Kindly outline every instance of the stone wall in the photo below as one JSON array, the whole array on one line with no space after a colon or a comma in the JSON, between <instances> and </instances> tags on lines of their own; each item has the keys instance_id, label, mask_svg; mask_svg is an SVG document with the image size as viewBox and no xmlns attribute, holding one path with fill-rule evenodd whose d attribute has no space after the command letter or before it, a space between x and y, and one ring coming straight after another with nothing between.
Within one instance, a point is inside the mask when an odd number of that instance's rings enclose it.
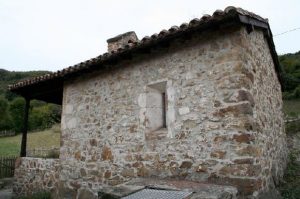
<instances>
[{"instance_id":1,"label":"stone wall","mask_svg":"<svg viewBox=\"0 0 300 199\"><path fill-rule=\"evenodd\" d=\"M283 175L287 162L288 154L284 121L283 113L282 109L283 107L281 87L276 74L273 61L271 55L266 39L262 33L263 32L255 31L250 34L244 33L243 38L243 44L245 47L243 61L247 73L252 72L253 76L249 91L253 97L255 104L253 111L254 126L253 135L255 138L255 144L258 150L258 154L255 159L255 161L261 171L259 178L261 178L262 188L268 190L269 188L273 188L274 183L278 184Z\"/></svg>"},{"instance_id":2,"label":"stone wall","mask_svg":"<svg viewBox=\"0 0 300 199\"><path fill-rule=\"evenodd\" d=\"M88 193L96 197L96 193L104 187L118 185L137 177L152 177L162 179L168 178L198 181L206 181L236 185L241 194L251 195L267 189L274 179L282 175L286 154L284 128L281 111L282 106L280 88L268 47L262 32L257 29L250 34L243 28L227 28L218 32L205 32L194 36L187 40L175 42L168 48L154 50L150 54L140 54L130 61L124 61L115 66L105 67L97 74L86 75L65 83L64 90L62 121L61 171L60 180L68 196ZM167 97L167 127L148 132L151 121L155 121L152 108L157 108L149 96L149 86L163 83L166 85L165 90Z\"/></svg>"},{"instance_id":3,"label":"stone wall","mask_svg":"<svg viewBox=\"0 0 300 199\"><path fill-rule=\"evenodd\" d=\"M287 143L289 150L290 153L295 156L296 159L294 160L300 164L300 116L299 116L295 118L290 118L285 121L287 138Z\"/></svg>"},{"instance_id":4,"label":"stone wall","mask_svg":"<svg viewBox=\"0 0 300 199\"><path fill-rule=\"evenodd\" d=\"M33 158L25 157L23 158L18 158L16 161L14 178L15 178L13 189L14 196L27 196L40 191L45 191L50 192L56 198L58 188L59 168L59 159L49 159Z\"/></svg>"}]
</instances>

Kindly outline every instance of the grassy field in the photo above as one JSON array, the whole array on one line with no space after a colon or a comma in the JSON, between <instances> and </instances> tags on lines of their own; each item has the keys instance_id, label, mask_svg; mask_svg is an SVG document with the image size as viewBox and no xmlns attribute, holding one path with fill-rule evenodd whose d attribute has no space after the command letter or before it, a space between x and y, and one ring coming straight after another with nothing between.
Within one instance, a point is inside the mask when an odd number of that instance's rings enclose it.
<instances>
[{"instance_id":1,"label":"grassy field","mask_svg":"<svg viewBox=\"0 0 300 199\"><path fill-rule=\"evenodd\" d=\"M298 115L299 117L300 113L300 99L297 99L293 100L285 100L283 106L283 112L287 115L294 117Z\"/></svg>"},{"instance_id":2,"label":"grassy field","mask_svg":"<svg viewBox=\"0 0 300 199\"><path fill-rule=\"evenodd\" d=\"M28 149L39 148L44 148L59 147L60 145L60 133L52 129L48 129L48 130L37 132L28 133L27 141L27 145ZM0 156L18 156L20 152L21 142L21 135L16 135L18 136L0 138Z\"/></svg>"}]
</instances>

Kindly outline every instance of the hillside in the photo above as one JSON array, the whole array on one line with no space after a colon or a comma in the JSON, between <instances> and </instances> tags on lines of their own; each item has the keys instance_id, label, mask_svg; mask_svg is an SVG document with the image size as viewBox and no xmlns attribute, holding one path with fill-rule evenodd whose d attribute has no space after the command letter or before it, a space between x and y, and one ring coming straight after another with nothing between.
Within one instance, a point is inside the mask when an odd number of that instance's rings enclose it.
<instances>
[{"instance_id":1,"label":"hillside","mask_svg":"<svg viewBox=\"0 0 300 199\"><path fill-rule=\"evenodd\" d=\"M0 110L1 114L0 119L0 132L4 130L14 131L14 132L18 133L22 130L23 122L24 106L25 102L23 98L7 90L8 85L19 81L48 73L48 71L39 71L17 72L11 72L0 68ZM60 114L61 110L60 106L46 103L40 101L32 100L31 105L29 117L29 130L42 130L50 127L54 124L60 121Z\"/></svg>"},{"instance_id":2,"label":"hillside","mask_svg":"<svg viewBox=\"0 0 300 199\"><path fill-rule=\"evenodd\" d=\"M22 80L37 76L39 76L50 72L48 71L32 71L22 72L8 71L4 69L0 69L0 94L9 100L11 100L16 96L14 95L13 95L8 91L7 90L8 85L19 81Z\"/></svg>"},{"instance_id":3,"label":"hillside","mask_svg":"<svg viewBox=\"0 0 300 199\"><path fill-rule=\"evenodd\" d=\"M300 51L295 53L291 53L279 56L279 60L284 73L283 75L284 77L284 88L285 90L284 95L284 99L299 99L300 97Z\"/></svg>"}]
</instances>

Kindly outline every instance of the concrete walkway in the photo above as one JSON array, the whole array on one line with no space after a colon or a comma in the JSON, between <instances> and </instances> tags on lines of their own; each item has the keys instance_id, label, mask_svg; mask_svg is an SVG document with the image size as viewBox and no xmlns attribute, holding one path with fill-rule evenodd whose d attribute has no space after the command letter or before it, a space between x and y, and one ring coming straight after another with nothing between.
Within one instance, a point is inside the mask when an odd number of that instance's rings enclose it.
<instances>
[{"instance_id":1,"label":"concrete walkway","mask_svg":"<svg viewBox=\"0 0 300 199\"><path fill-rule=\"evenodd\" d=\"M12 188L13 178L3 178L5 179L0 179L0 199L11 199L12 197Z\"/></svg>"},{"instance_id":2,"label":"concrete walkway","mask_svg":"<svg viewBox=\"0 0 300 199\"><path fill-rule=\"evenodd\" d=\"M0 199L11 199L12 197L12 189L10 188L8 189L1 189L0 192Z\"/></svg>"}]
</instances>

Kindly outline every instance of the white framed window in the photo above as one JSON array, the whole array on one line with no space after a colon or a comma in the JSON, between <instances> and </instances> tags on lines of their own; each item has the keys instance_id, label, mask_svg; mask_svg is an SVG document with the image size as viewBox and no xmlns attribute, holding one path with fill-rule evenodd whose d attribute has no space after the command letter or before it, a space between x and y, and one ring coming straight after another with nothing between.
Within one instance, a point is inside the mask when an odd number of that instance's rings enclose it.
<instances>
[{"instance_id":1,"label":"white framed window","mask_svg":"<svg viewBox=\"0 0 300 199\"><path fill-rule=\"evenodd\" d=\"M138 96L138 100L137 102L140 108L139 113L140 126L144 129L145 135L145 139L149 141L152 140L152 141L159 140L166 138L173 138L174 136L173 134L176 120L175 101L175 94L176 92L171 80L165 80L165 79L150 83L144 87L143 92Z\"/></svg>"},{"instance_id":2,"label":"white framed window","mask_svg":"<svg viewBox=\"0 0 300 199\"><path fill-rule=\"evenodd\" d=\"M145 125L146 129L146 132L150 132L155 131L161 129L165 129L167 128L167 124L168 98L166 86L168 82L164 81L162 82L155 83L153 84L147 85L146 90L146 110L145 115L146 121Z\"/></svg>"}]
</instances>

